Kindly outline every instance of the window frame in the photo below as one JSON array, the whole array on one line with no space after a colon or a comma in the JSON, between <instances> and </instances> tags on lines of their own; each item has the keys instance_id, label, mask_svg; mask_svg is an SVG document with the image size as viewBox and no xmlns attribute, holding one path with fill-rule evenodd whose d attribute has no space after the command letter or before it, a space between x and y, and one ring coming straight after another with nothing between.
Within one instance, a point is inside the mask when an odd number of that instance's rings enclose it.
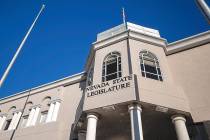
<instances>
[{"instance_id":1,"label":"window frame","mask_svg":"<svg viewBox=\"0 0 210 140\"><path fill-rule=\"evenodd\" d=\"M117 78L122 77L122 60L121 53L117 51L113 51L106 55L103 61L102 68L102 82L104 82L112 80ZM117 65L116 70L117 68L116 72L114 72L107 74L107 66L108 58L112 57L115 56L117 57L115 58L116 60ZM112 78L108 80L107 81L107 76L115 75L116 73L116 78ZM112 64L111 62L110 64Z\"/></svg>"},{"instance_id":2,"label":"window frame","mask_svg":"<svg viewBox=\"0 0 210 140\"><path fill-rule=\"evenodd\" d=\"M145 50L143 50L139 52L140 66L141 73L142 77L149 78L155 80L157 80L163 82L163 77L162 70L161 70L159 61L157 57L155 56L157 55L155 55L149 51ZM151 66L151 67L155 68L156 72L157 73L151 73L153 72L146 71L145 65L148 65L145 62L146 58L149 62L150 61L155 64ZM152 78L152 76L156 76L158 78ZM144 56L146 53L146 57ZM146 76L149 75L151 76Z\"/></svg>"}]
</instances>

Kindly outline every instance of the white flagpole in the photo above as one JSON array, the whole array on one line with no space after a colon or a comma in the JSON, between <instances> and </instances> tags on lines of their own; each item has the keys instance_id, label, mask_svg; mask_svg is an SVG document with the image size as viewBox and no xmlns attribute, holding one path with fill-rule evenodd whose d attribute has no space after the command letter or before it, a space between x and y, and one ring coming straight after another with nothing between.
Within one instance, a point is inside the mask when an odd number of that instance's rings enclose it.
<instances>
[{"instance_id":1,"label":"white flagpole","mask_svg":"<svg viewBox=\"0 0 210 140\"><path fill-rule=\"evenodd\" d=\"M205 16L209 24L210 24L210 9L208 5L205 1L206 0L196 0L198 4L198 5Z\"/></svg>"},{"instance_id":2,"label":"white flagpole","mask_svg":"<svg viewBox=\"0 0 210 140\"><path fill-rule=\"evenodd\" d=\"M126 17L124 8L122 6L122 13L123 23L126 29L127 29Z\"/></svg>"},{"instance_id":3,"label":"white flagpole","mask_svg":"<svg viewBox=\"0 0 210 140\"><path fill-rule=\"evenodd\" d=\"M8 66L3 75L1 79L0 80L0 87L2 86L7 76L15 61L25 42L34 26L41 13L45 7L45 5L42 5L42 6L38 14L32 24L27 33L23 39L16 52Z\"/></svg>"},{"instance_id":4,"label":"white flagpole","mask_svg":"<svg viewBox=\"0 0 210 140\"><path fill-rule=\"evenodd\" d=\"M125 12L124 8L122 8L122 12L123 20L124 25L126 25Z\"/></svg>"}]
</instances>

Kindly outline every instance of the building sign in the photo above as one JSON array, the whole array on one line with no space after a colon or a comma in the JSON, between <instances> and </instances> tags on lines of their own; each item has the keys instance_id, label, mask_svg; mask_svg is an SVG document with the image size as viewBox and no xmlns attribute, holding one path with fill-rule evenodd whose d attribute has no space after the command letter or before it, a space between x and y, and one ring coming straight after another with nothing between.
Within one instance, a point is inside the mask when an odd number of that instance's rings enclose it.
<instances>
[{"instance_id":1,"label":"building sign","mask_svg":"<svg viewBox=\"0 0 210 140\"><path fill-rule=\"evenodd\" d=\"M127 88L131 86L131 81L133 81L133 75L128 75L130 76L127 76L119 78L105 82L104 82L100 84L93 85L86 88L86 93L87 97L91 97L103 94L107 94Z\"/></svg>"}]
</instances>

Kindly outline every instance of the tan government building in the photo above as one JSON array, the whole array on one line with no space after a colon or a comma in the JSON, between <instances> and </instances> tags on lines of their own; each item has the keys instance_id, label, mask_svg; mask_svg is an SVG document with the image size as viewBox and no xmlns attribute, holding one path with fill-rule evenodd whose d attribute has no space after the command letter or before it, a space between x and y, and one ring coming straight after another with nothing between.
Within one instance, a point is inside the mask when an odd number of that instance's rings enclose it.
<instances>
[{"instance_id":1,"label":"tan government building","mask_svg":"<svg viewBox=\"0 0 210 140\"><path fill-rule=\"evenodd\" d=\"M0 99L0 140L144 140L210 140L210 31L208 31L168 44L166 39L160 37L159 31L127 22L98 34L96 42L93 43L85 66L84 72L77 74L18 93L11 96Z\"/></svg>"}]
</instances>

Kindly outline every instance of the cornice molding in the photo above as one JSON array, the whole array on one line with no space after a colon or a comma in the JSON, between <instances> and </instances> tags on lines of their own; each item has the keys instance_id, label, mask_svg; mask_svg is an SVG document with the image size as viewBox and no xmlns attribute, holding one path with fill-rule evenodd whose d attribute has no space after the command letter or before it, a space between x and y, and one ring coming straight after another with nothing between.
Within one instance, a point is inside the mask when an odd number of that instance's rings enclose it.
<instances>
[{"instance_id":1,"label":"cornice molding","mask_svg":"<svg viewBox=\"0 0 210 140\"><path fill-rule=\"evenodd\" d=\"M84 80L85 78L84 76L85 72L80 72L82 73L75 74L61 79L38 86L21 92L5 97L0 99L0 104L3 104L10 101L15 100L29 96L33 94L36 94L46 90L61 86L64 86L79 82Z\"/></svg>"},{"instance_id":2,"label":"cornice molding","mask_svg":"<svg viewBox=\"0 0 210 140\"><path fill-rule=\"evenodd\" d=\"M210 30L199 34L193 35L195 36L190 36L190 37L179 40L168 44L166 48L165 47L165 51L166 55L169 55L183 51L196 47L198 47L204 44L210 43Z\"/></svg>"}]
</instances>

